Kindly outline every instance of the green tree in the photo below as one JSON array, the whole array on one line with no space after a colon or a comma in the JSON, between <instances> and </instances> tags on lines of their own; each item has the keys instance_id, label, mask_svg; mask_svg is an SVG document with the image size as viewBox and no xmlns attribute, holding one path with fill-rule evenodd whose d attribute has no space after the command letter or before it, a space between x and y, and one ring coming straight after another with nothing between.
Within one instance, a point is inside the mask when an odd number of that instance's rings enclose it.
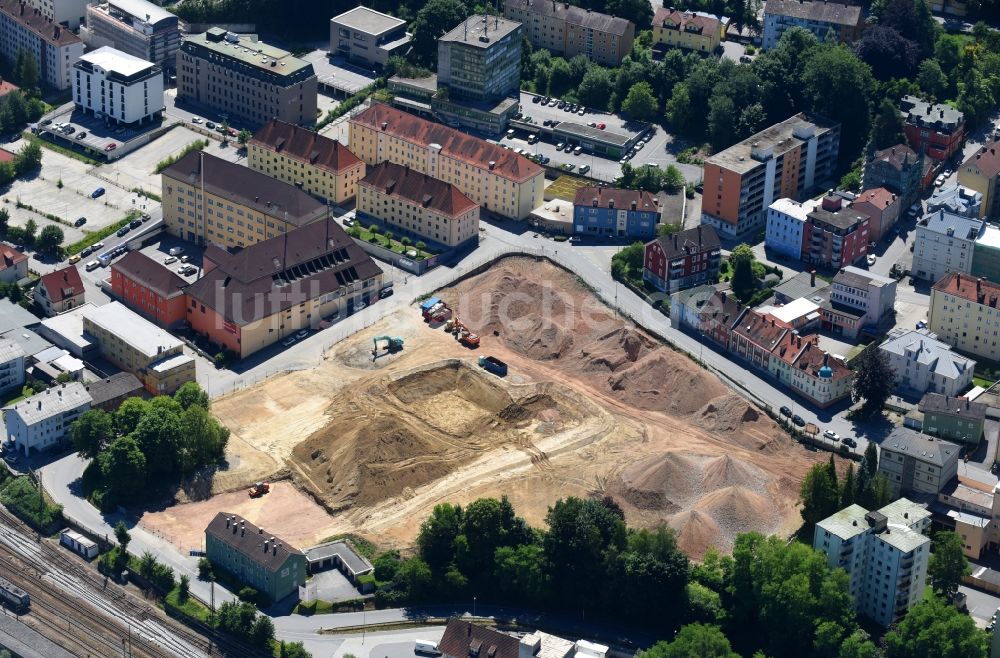
<instances>
[{"instance_id":1,"label":"green tree","mask_svg":"<svg viewBox=\"0 0 1000 658\"><path fill-rule=\"evenodd\" d=\"M911 607L905 616L885 637L886 658L987 658L989 636L978 629L970 616L963 614L936 596L932 596Z\"/></svg>"},{"instance_id":2,"label":"green tree","mask_svg":"<svg viewBox=\"0 0 1000 658\"><path fill-rule=\"evenodd\" d=\"M446 32L464 21L471 13L470 8L460 0L429 0L417 13L411 24L412 42L412 49L411 53L417 64L424 65L434 69L437 61L437 39Z\"/></svg>"},{"instance_id":3,"label":"green tree","mask_svg":"<svg viewBox=\"0 0 1000 658\"><path fill-rule=\"evenodd\" d=\"M800 495L802 502L801 515L809 531L818 522L836 512L839 504L838 492L835 481L831 478L829 467L825 464L816 464L808 471L800 487Z\"/></svg>"},{"instance_id":4,"label":"green tree","mask_svg":"<svg viewBox=\"0 0 1000 658\"><path fill-rule=\"evenodd\" d=\"M247 143L252 137L252 134L249 130L243 129L238 132L237 140L240 146L245 147Z\"/></svg>"},{"instance_id":5,"label":"green tree","mask_svg":"<svg viewBox=\"0 0 1000 658\"><path fill-rule=\"evenodd\" d=\"M756 259L750 246L743 242L732 249L729 259L729 263L733 272L732 279L732 289L737 298L745 300L751 296L756 286L756 282L753 272L753 265Z\"/></svg>"},{"instance_id":6,"label":"green tree","mask_svg":"<svg viewBox=\"0 0 1000 658\"><path fill-rule=\"evenodd\" d=\"M64 235L63 231L59 226L52 224L48 224L42 228L35 242L36 249L40 252L50 254L55 253L63 243Z\"/></svg>"},{"instance_id":7,"label":"green tree","mask_svg":"<svg viewBox=\"0 0 1000 658\"><path fill-rule=\"evenodd\" d=\"M658 114L658 103L651 86L648 82L642 81L632 86L629 90L627 95L621 105L621 111L630 117L641 121L652 120Z\"/></svg>"},{"instance_id":8,"label":"green tree","mask_svg":"<svg viewBox=\"0 0 1000 658\"><path fill-rule=\"evenodd\" d=\"M693 106L689 89L685 83L679 83L674 87L666 109L666 118L676 132L686 135L694 135L699 128L699 119L697 111Z\"/></svg>"},{"instance_id":9,"label":"green tree","mask_svg":"<svg viewBox=\"0 0 1000 658\"><path fill-rule=\"evenodd\" d=\"M882 412L885 403L892 393L895 380L895 373L891 366L887 354L878 348L877 344L873 343L864 350L859 358L855 371L855 377L853 382L852 395L854 402L864 401L859 412L863 418L870 418Z\"/></svg>"},{"instance_id":10,"label":"green tree","mask_svg":"<svg viewBox=\"0 0 1000 658\"><path fill-rule=\"evenodd\" d=\"M840 648L836 658L879 658L881 653L877 646L871 641L868 635L865 631L858 629L844 639L843 643Z\"/></svg>"},{"instance_id":11,"label":"green tree","mask_svg":"<svg viewBox=\"0 0 1000 658\"><path fill-rule=\"evenodd\" d=\"M734 143L737 129L737 110L733 100L727 95L717 93L712 96L709 106L708 123L708 136L714 150L719 151Z\"/></svg>"},{"instance_id":12,"label":"green tree","mask_svg":"<svg viewBox=\"0 0 1000 658\"><path fill-rule=\"evenodd\" d=\"M568 61L561 57L553 57L549 72L549 80L548 87L549 93L555 96L563 96L572 89L578 80L574 80L573 73Z\"/></svg>"},{"instance_id":13,"label":"green tree","mask_svg":"<svg viewBox=\"0 0 1000 658\"><path fill-rule=\"evenodd\" d=\"M963 541L960 535L952 531L939 531L934 535L932 551L927 570L928 580L936 594L943 597L947 601L953 600L961 583L962 577L971 573L968 561L963 552Z\"/></svg>"},{"instance_id":14,"label":"green tree","mask_svg":"<svg viewBox=\"0 0 1000 658\"><path fill-rule=\"evenodd\" d=\"M7 234L9 226L10 215L8 210L5 208L0 208L0 237L5 237Z\"/></svg>"},{"instance_id":15,"label":"green tree","mask_svg":"<svg viewBox=\"0 0 1000 658\"><path fill-rule=\"evenodd\" d=\"M739 658L739 654L733 651L728 640L718 626L697 623L685 625L681 628L671 642L662 641L647 650L637 652L636 658Z\"/></svg>"},{"instance_id":16,"label":"green tree","mask_svg":"<svg viewBox=\"0 0 1000 658\"><path fill-rule=\"evenodd\" d=\"M841 123L841 138L839 150L840 166L846 168L860 153L869 133L871 124L870 109L874 86L874 81L869 67L863 63L846 47L824 45L814 50L803 71L801 82L811 110Z\"/></svg>"},{"instance_id":17,"label":"green tree","mask_svg":"<svg viewBox=\"0 0 1000 658\"><path fill-rule=\"evenodd\" d=\"M182 603L186 602L189 596L190 590L190 578L186 574L182 574L179 581L178 588L178 601Z\"/></svg>"},{"instance_id":18,"label":"green tree","mask_svg":"<svg viewBox=\"0 0 1000 658\"><path fill-rule=\"evenodd\" d=\"M38 227L37 221L29 218L26 222L22 230L24 242L28 244L34 244Z\"/></svg>"},{"instance_id":19,"label":"green tree","mask_svg":"<svg viewBox=\"0 0 1000 658\"><path fill-rule=\"evenodd\" d=\"M42 150L40 145L34 141L29 141L17 155L14 161L15 175L22 176L29 172L37 170L40 167L42 159Z\"/></svg>"},{"instance_id":20,"label":"green tree","mask_svg":"<svg viewBox=\"0 0 1000 658\"><path fill-rule=\"evenodd\" d=\"M136 440L147 460L147 468L151 475L156 474L167 475L177 471L182 462L180 451L183 444L180 424L178 416L154 404L162 398L154 398L149 409L130 436Z\"/></svg>"},{"instance_id":21,"label":"green tree","mask_svg":"<svg viewBox=\"0 0 1000 658\"><path fill-rule=\"evenodd\" d=\"M100 454L99 461L100 470L103 481L107 484L109 491L123 501L139 498L144 491L147 485L146 479L147 475L146 458L135 439L129 436L117 437L105 451Z\"/></svg>"},{"instance_id":22,"label":"green tree","mask_svg":"<svg viewBox=\"0 0 1000 658\"><path fill-rule=\"evenodd\" d=\"M123 401L115 413L114 424L119 435L127 435L134 431L147 412L150 404L144 399L137 397L130 397Z\"/></svg>"},{"instance_id":23,"label":"green tree","mask_svg":"<svg viewBox=\"0 0 1000 658\"><path fill-rule=\"evenodd\" d=\"M548 577L545 566L545 559L542 547L536 543L517 546L503 546L497 549L494 559L495 570L494 579L502 593L511 598L529 603L537 603L543 601L548 589Z\"/></svg>"},{"instance_id":24,"label":"green tree","mask_svg":"<svg viewBox=\"0 0 1000 658\"><path fill-rule=\"evenodd\" d=\"M186 474L201 466L216 462L224 457L229 435L229 429L223 426L203 407L197 404L193 404L180 414L178 421L180 433L178 445L178 462L181 472Z\"/></svg>"},{"instance_id":25,"label":"green tree","mask_svg":"<svg viewBox=\"0 0 1000 658\"><path fill-rule=\"evenodd\" d=\"M83 414L71 425L70 432L71 440L76 451L83 457L89 459L96 458L101 451L114 437L114 427L111 415L100 409L90 409Z\"/></svg>"},{"instance_id":26,"label":"green tree","mask_svg":"<svg viewBox=\"0 0 1000 658\"><path fill-rule=\"evenodd\" d=\"M851 505L855 502L857 484L855 476L854 464L850 463L845 474L844 480L841 486L840 497L840 509L845 508Z\"/></svg>"},{"instance_id":27,"label":"green tree","mask_svg":"<svg viewBox=\"0 0 1000 658\"><path fill-rule=\"evenodd\" d=\"M119 520L114 527L114 533L119 546L119 550L121 555L127 554L128 546L131 540L131 536L124 521Z\"/></svg>"},{"instance_id":28,"label":"green tree","mask_svg":"<svg viewBox=\"0 0 1000 658\"><path fill-rule=\"evenodd\" d=\"M282 640L279 647L279 658L312 658L312 654L305 649L302 642L288 643ZM344 657L346 658L346 653Z\"/></svg>"},{"instance_id":29,"label":"green tree","mask_svg":"<svg viewBox=\"0 0 1000 658\"><path fill-rule=\"evenodd\" d=\"M949 87L949 82L940 65L935 59L926 59L919 66L916 81L922 91L934 99L942 99L946 93Z\"/></svg>"},{"instance_id":30,"label":"green tree","mask_svg":"<svg viewBox=\"0 0 1000 658\"><path fill-rule=\"evenodd\" d=\"M269 616L265 615L258 615L254 621L251 627L249 638L253 645L264 648L269 648L274 639L274 635L275 631L273 622Z\"/></svg>"},{"instance_id":31,"label":"green tree","mask_svg":"<svg viewBox=\"0 0 1000 658\"><path fill-rule=\"evenodd\" d=\"M209 399L207 394L200 386L197 382L192 381L184 384L174 393L174 400L177 401L181 408L186 410L193 405L197 405L208 411L209 407Z\"/></svg>"},{"instance_id":32,"label":"green tree","mask_svg":"<svg viewBox=\"0 0 1000 658\"><path fill-rule=\"evenodd\" d=\"M663 188L670 193L676 193L683 189L686 182L684 176L676 166L671 164L664 170L663 181Z\"/></svg>"},{"instance_id":33,"label":"green tree","mask_svg":"<svg viewBox=\"0 0 1000 658\"><path fill-rule=\"evenodd\" d=\"M37 63L34 57L29 53L19 49L16 64L16 75L19 85L29 94L37 93L39 89L39 76Z\"/></svg>"},{"instance_id":34,"label":"green tree","mask_svg":"<svg viewBox=\"0 0 1000 658\"><path fill-rule=\"evenodd\" d=\"M395 582L400 583L414 600L419 600L428 595L432 588L434 579L430 568L427 563L418 557L412 557L402 563L397 571Z\"/></svg>"},{"instance_id":35,"label":"green tree","mask_svg":"<svg viewBox=\"0 0 1000 658\"><path fill-rule=\"evenodd\" d=\"M588 107L600 110L608 110L613 88L613 81L611 72L606 67L592 66L587 69L575 92L579 101Z\"/></svg>"},{"instance_id":36,"label":"green tree","mask_svg":"<svg viewBox=\"0 0 1000 658\"><path fill-rule=\"evenodd\" d=\"M435 506L429 518L422 523L417 539L420 557L435 573L442 574L455 559L455 540L461 532L463 511L460 506L447 503L442 503Z\"/></svg>"},{"instance_id":37,"label":"green tree","mask_svg":"<svg viewBox=\"0 0 1000 658\"><path fill-rule=\"evenodd\" d=\"M872 138L877 149L883 149L898 144L906 142L904 129L905 125L901 114L895 103L888 99L883 99L875 118L872 128Z\"/></svg>"}]
</instances>

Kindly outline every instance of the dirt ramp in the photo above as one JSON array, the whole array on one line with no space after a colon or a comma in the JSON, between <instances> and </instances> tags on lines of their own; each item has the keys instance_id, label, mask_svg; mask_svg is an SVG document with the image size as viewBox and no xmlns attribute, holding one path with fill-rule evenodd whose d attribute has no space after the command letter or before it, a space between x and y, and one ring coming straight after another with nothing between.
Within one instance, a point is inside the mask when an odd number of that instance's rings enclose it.
<instances>
[{"instance_id":1,"label":"dirt ramp","mask_svg":"<svg viewBox=\"0 0 1000 658\"><path fill-rule=\"evenodd\" d=\"M585 372L602 372L607 371L614 372L635 362L659 346L649 337L635 329L627 327L620 327L581 348L580 357L583 362L582 367Z\"/></svg>"},{"instance_id":2,"label":"dirt ramp","mask_svg":"<svg viewBox=\"0 0 1000 658\"><path fill-rule=\"evenodd\" d=\"M788 449L792 442L785 432L778 427L776 423L739 395L732 393L728 393L711 400L690 416L692 423L708 431L725 435L742 447L771 454Z\"/></svg>"}]
</instances>

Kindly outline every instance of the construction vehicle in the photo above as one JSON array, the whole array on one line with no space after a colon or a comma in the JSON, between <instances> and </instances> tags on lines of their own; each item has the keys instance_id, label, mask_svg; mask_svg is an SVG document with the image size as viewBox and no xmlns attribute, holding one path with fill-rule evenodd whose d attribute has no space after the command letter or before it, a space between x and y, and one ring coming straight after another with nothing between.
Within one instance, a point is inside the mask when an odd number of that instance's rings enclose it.
<instances>
[{"instance_id":1,"label":"construction vehicle","mask_svg":"<svg viewBox=\"0 0 1000 658\"><path fill-rule=\"evenodd\" d=\"M462 344L468 347L477 347L480 343L480 337L476 334L472 332L467 328L463 327L461 331L459 331L457 338Z\"/></svg>"},{"instance_id":2,"label":"construction vehicle","mask_svg":"<svg viewBox=\"0 0 1000 658\"><path fill-rule=\"evenodd\" d=\"M428 310L425 314L425 320L436 323L445 321L452 317L452 311L442 302Z\"/></svg>"},{"instance_id":3,"label":"construction vehicle","mask_svg":"<svg viewBox=\"0 0 1000 658\"><path fill-rule=\"evenodd\" d=\"M384 335L374 337L374 344L373 355L377 356L378 354L380 341L385 341L386 343L385 351L389 353L396 352L404 348L404 339L401 337L394 337Z\"/></svg>"},{"instance_id":4,"label":"construction vehicle","mask_svg":"<svg viewBox=\"0 0 1000 658\"><path fill-rule=\"evenodd\" d=\"M270 489L270 486L268 482L256 482L250 489L248 493L250 498L257 498L262 496L268 493Z\"/></svg>"},{"instance_id":5,"label":"construction vehicle","mask_svg":"<svg viewBox=\"0 0 1000 658\"><path fill-rule=\"evenodd\" d=\"M506 363L492 356L480 356L478 360L478 365L488 371L501 377L507 376L508 368Z\"/></svg>"}]
</instances>

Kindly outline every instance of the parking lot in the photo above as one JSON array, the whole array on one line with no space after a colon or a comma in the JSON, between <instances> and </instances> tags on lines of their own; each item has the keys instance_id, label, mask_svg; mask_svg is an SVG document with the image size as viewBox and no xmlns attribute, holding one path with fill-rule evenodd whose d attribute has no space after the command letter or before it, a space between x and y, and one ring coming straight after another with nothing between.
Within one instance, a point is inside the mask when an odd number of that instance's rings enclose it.
<instances>
[{"instance_id":1,"label":"parking lot","mask_svg":"<svg viewBox=\"0 0 1000 658\"><path fill-rule=\"evenodd\" d=\"M80 151L93 158L113 160L128 150L127 142L136 138L147 132L158 129L161 125L160 121L151 122L141 127L114 126L106 124L104 120L74 109L73 106L65 106L62 110L49 114L34 128L40 136L72 149Z\"/></svg>"},{"instance_id":2,"label":"parking lot","mask_svg":"<svg viewBox=\"0 0 1000 658\"><path fill-rule=\"evenodd\" d=\"M303 59L312 63L321 89L326 86L335 89L339 95L352 95L361 89L375 81L377 75L375 71L367 70L349 63L341 57L330 57L326 50L319 49L306 54Z\"/></svg>"}]
</instances>

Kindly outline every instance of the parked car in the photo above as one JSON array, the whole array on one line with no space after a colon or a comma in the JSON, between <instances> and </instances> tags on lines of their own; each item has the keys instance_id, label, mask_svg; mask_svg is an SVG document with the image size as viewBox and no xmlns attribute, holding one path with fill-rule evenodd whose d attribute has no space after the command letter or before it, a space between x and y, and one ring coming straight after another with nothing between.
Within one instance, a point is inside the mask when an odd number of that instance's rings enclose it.
<instances>
[{"instance_id":1,"label":"parked car","mask_svg":"<svg viewBox=\"0 0 1000 658\"><path fill-rule=\"evenodd\" d=\"M184 253L184 248L179 246L169 249L169 255L173 256L177 256Z\"/></svg>"},{"instance_id":2,"label":"parked car","mask_svg":"<svg viewBox=\"0 0 1000 658\"><path fill-rule=\"evenodd\" d=\"M852 448L857 448L857 441L850 437L846 437L842 439L842 443Z\"/></svg>"},{"instance_id":3,"label":"parked car","mask_svg":"<svg viewBox=\"0 0 1000 658\"><path fill-rule=\"evenodd\" d=\"M50 124L52 123L51 119L45 119L41 121L41 125L44 126L52 125Z\"/></svg>"},{"instance_id":4,"label":"parked car","mask_svg":"<svg viewBox=\"0 0 1000 658\"><path fill-rule=\"evenodd\" d=\"M137 219L132 220L129 225L130 228L133 229L140 227L142 223L141 219L137 218Z\"/></svg>"},{"instance_id":5,"label":"parked car","mask_svg":"<svg viewBox=\"0 0 1000 658\"><path fill-rule=\"evenodd\" d=\"M122 226L116 233L117 237L121 237L125 235L131 230L129 226Z\"/></svg>"},{"instance_id":6,"label":"parked car","mask_svg":"<svg viewBox=\"0 0 1000 658\"><path fill-rule=\"evenodd\" d=\"M585 174L590 171L590 165L585 164L581 166L580 165L579 172L581 174Z\"/></svg>"},{"instance_id":7,"label":"parked car","mask_svg":"<svg viewBox=\"0 0 1000 658\"><path fill-rule=\"evenodd\" d=\"M557 151L561 152L566 145L564 142L558 142L556 146Z\"/></svg>"},{"instance_id":8,"label":"parked car","mask_svg":"<svg viewBox=\"0 0 1000 658\"><path fill-rule=\"evenodd\" d=\"M309 331L304 329L302 330L301 330L295 334L296 339L300 340L305 338L309 335Z\"/></svg>"},{"instance_id":9,"label":"parked car","mask_svg":"<svg viewBox=\"0 0 1000 658\"><path fill-rule=\"evenodd\" d=\"M283 346L288 347L292 345L296 342L296 338L293 336L289 336L291 337L286 338L282 343Z\"/></svg>"},{"instance_id":10,"label":"parked car","mask_svg":"<svg viewBox=\"0 0 1000 658\"><path fill-rule=\"evenodd\" d=\"M104 247L104 243L102 242L96 242L92 247L92 248L94 252L98 251Z\"/></svg>"},{"instance_id":11,"label":"parked car","mask_svg":"<svg viewBox=\"0 0 1000 658\"><path fill-rule=\"evenodd\" d=\"M840 436L832 430L828 429L824 431L824 437L834 442L840 442Z\"/></svg>"},{"instance_id":12,"label":"parked car","mask_svg":"<svg viewBox=\"0 0 1000 658\"><path fill-rule=\"evenodd\" d=\"M190 260L190 256L188 255L184 255L180 257L180 262L184 263L188 263Z\"/></svg>"},{"instance_id":13,"label":"parked car","mask_svg":"<svg viewBox=\"0 0 1000 658\"><path fill-rule=\"evenodd\" d=\"M597 127L597 123L595 122L589 122L588 125L590 127L595 128Z\"/></svg>"},{"instance_id":14,"label":"parked car","mask_svg":"<svg viewBox=\"0 0 1000 658\"><path fill-rule=\"evenodd\" d=\"M581 154L583 150L581 146L576 146L573 150L573 154L577 156Z\"/></svg>"},{"instance_id":15,"label":"parked car","mask_svg":"<svg viewBox=\"0 0 1000 658\"><path fill-rule=\"evenodd\" d=\"M209 121L205 123L206 128L213 130L215 129L216 125L214 122Z\"/></svg>"},{"instance_id":16,"label":"parked car","mask_svg":"<svg viewBox=\"0 0 1000 658\"><path fill-rule=\"evenodd\" d=\"M76 137L77 140L82 140L86 138L87 137L87 133L85 131L81 131Z\"/></svg>"},{"instance_id":17,"label":"parked car","mask_svg":"<svg viewBox=\"0 0 1000 658\"><path fill-rule=\"evenodd\" d=\"M792 412L790 408L786 406L782 406L780 409L780 415L787 417L791 417L792 416Z\"/></svg>"},{"instance_id":18,"label":"parked car","mask_svg":"<svg viewBox=\"0 0 1000 658\"><path fill-rule=\"evenodd\" d=\"M537 104L539 103L541 99L538 95L532 97L532 103Z\"/></svg>"},{"instance_id":19,"label":"parked car","mask_svg":"<svg viewBox=\"0 0 1000 658\"><path fill-rule=\"evenodd\" d=\"M76 227L80 227L84 225L87 221L86 217L79 217L79 218L75 220L74 225Z\"/></svg>"},{"instance_id":20,"label":"parked car","mask_svg":"<svg viewBox=\"0 0 1000 658\"><path fill-rule=\"evenodd\" d=\"M602 122L601 122L597 124L597 128L603 130L606 128L606 124Z\"/></svg>"},{"instance_id":21,"label":"parked car","mask_svg":"<svg viewBox=\"0 0 1000 658\"><path fill-rule=\"evenodd\" d=\"M191 121L195 124L199 124L202 123L202 119L199 117L192 117Z\"/></svg>"},{"instance_id":22,"label":"parked car","mask_svg":"<svg viewBox=\"0 0 1000 658\"><path fill-rule=\"evenodd\" d=\"M80 255L83 257L85 257L92 253L93 253L94 249L93 246L88 246L81 250Z\"/></svg>"},{"instance_id":23,"label":"parked car","mask_svg":"<svg viewBox=\"0 0 1000 658\"><path fill-rule=\"evenodd\" d=\"M116 143L112 142L106 146L104 150L108 152L112 151L116 149L117 145Z\"/></svg>"},{"instance_id":24,"label":"parked car","mask_svg":"<svg viewBox=\"0 0 1000 658\"><path fill-rule=\"evenodd\" d=\"M577 113L580 116L584 116L585 114L586 113L584 108L580 108Z\"/></svg>"},{"instance_id":25,"label":"parked car","mask_svg":"<svg viewBox=\"0 0 1000 658\"><path fill-rule=\"evenodd\" d=\"M867 257L867 262L869 266L871 266L875 264L877 259L875 255L870 253Z\"/></svg>"},{"instance_id":26,"label":"parked car","mask_svg":"<svg viewBox=\"0 0 1000 658\"><path fill-rule=\"evenodd\" d=\"M178 261L177 257L173 256L168 256L164 261L164 265L168 265Z\"/></svg>"},{"instance_id":27,"label":"parked car","mask_svg":"<svg viewBox=\"0 0 1000 658\"><path fill-rule=\"evenodd\" d=\"M74 264L78 263L81 259L81 255L80 254L76 254L71 256L68 260L69 264Z\"/></svg>"},{"instance_id":28,"label":"parked car","mask_svg":"<svg viewBox=\"0 0 1000 658\"><path fill-rule=\"evenodd\" d=\"M70 135L76 132L76 128L72 126L67 126L64 130L65 134Z\"/></svg>"},{"instance_id":29,"label":"parked car","mask_svg":"<svg viewBox=\"0 0 1000 658\"><path fill-rule=\"evenodd\" d=\"M389 287L390 288L384 288L379 291L378 295L379 299L384 299L393 296L394 292L393 288Z\"/></svg>"},{"instance_id":30,"label":"parked car","mask_svg":"<svg viewBox=\"0 0 1000 658\"><path fill-rule=\"evenodd\" d=\"M800 427L805 425L805 423L804 419L800 416L796 414L792 416L792 421L796 426L800 426Z\"/></svg>"}]
</instances>

